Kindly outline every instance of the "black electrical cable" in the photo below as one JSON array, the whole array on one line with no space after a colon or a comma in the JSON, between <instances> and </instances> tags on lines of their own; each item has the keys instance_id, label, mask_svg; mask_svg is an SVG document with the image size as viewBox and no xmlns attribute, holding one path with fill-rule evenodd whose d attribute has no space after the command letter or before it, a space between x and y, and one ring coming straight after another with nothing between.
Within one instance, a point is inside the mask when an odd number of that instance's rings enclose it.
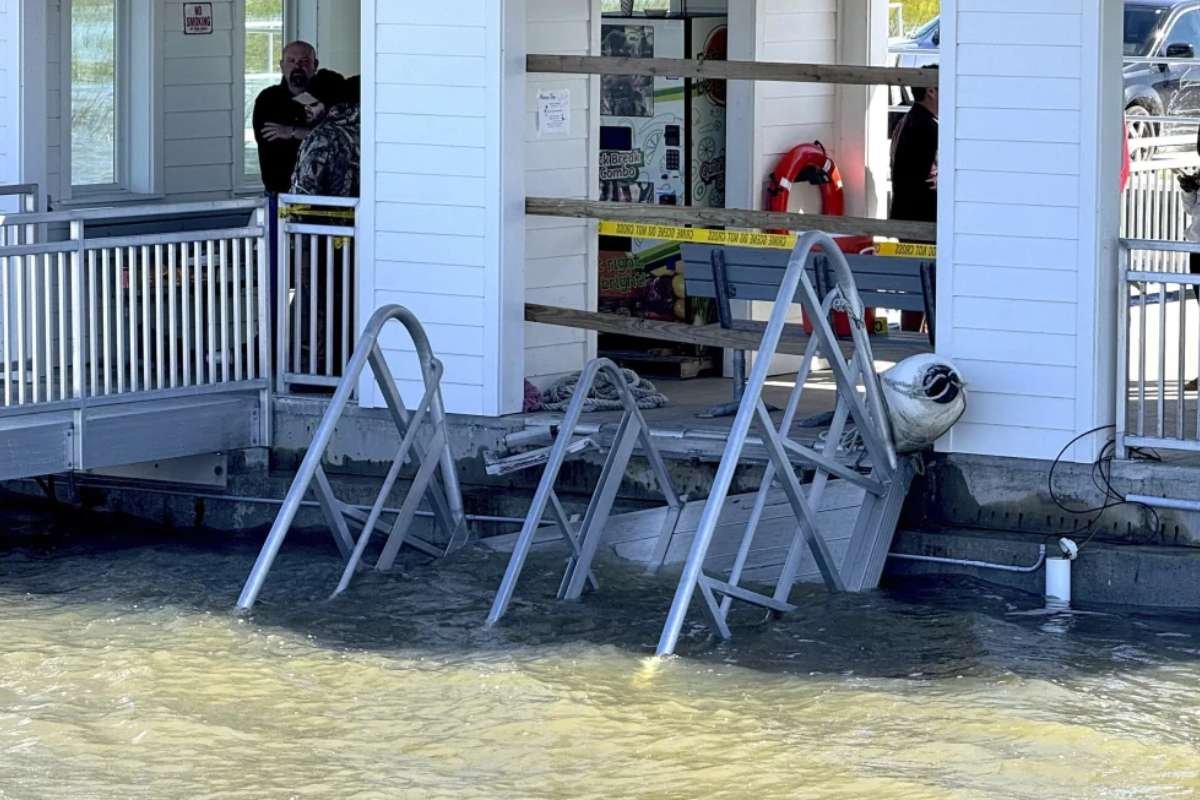
<instances>
[{"instance_id":1,"label":"black electrical cable","mask_svg":"<svg viewBox=\"0 0 1200 800\"><path fill-rule=\"evenodd\" d=\"M1093 515L1084 530L1091 532L1079 548L1089 544L1099 531L1098 524L1108 510L1125 505L1136 505L1148 511L1154 519L1154 530L1158 531L1161 526L1161 520L1156 510L1149 506L1139 503L1130 503L1112 484L1112 464L1115 458L1116 442L1112 438L1102 447L1097 459L1092 463L1091 475L1092 482L1104 497L1104 502L1099 506L1081 509L1068 506L1056 493L1053 481L1055 472L1065 455L1076 443L1089 436L1111 429L1115 429L1115 425L1104 425L1080 434L1063 447L1052 464L1048 477L1048 490L1051 499L1059 509L1074 516Z\"/></svg>"}]
</instances>

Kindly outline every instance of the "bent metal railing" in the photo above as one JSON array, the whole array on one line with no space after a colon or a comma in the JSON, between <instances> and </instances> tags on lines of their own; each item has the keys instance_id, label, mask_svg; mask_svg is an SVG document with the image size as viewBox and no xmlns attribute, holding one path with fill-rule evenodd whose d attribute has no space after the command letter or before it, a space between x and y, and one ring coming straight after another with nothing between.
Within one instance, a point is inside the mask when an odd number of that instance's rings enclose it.
<instances>
[{"instance_id":1,"label":"bent metal railing","mask_svg":"<svg viewBox=\"0 0 1200 800\"><path fill-rule=\"evenodd\" d=\"M315 494L334 539L346 563L334 595L344 592L361 563L370 538L377 528L389 536L375 566L382 571L390 569L401 547L406 545L432 555L443 555L461 544L466 532L462 496L449 438L446 414L441 392L442 365L434 355L425 331L416 316L402 306L392 305L378 309L367 324L315 434L237 603L243 611L252 608L310 487ZM324 454L368 364L399 435L399 447L370 512L364 516L337 498L321 464ZM405 405L378 341L385 326L394 320L405 327L413 343L426 391L411 414ZM410 528L421 503L427 499L447 540L443 551L411 533ZM412 461L417 465L402 504L389 527L380 520L390 495L400 477L401 470ZM350 536L348 520L362 524L357 537Z\"/></svg>"},{"instance_id":2,"label":"bent metal railing","mask_svg":"<svg viewBox=\"0 0 1200 800\"><path fill-rule=\"evenodd\" d=\"M1200 274L1186 274L1137 268L1141 255L1166 254L1186 259L1200 252L1200 243L1122 239L1118 301L1118 366L1116 378L1116 421L1118 457L1125 458L1132 446L1167 450L1200 452L1200 409L1196 379L1200 374L1200 311L1190 312L1200 294Z\"/></svg>"},{"instance_id":3,"label":"bent metal railing","mask_svg":"<svg viewBox=\"0 0 1200 800\"><path fill-rule=\"evenodd\" d=\"M0 215L0 227L7 235L0 247L0 338L3 401L0 413L17 413L148 398L236 391L259 391L266 413L270 386L270 326L266 274L270 246L266 203L255 200ZM166 232L124 234L124 227L139 229ZM206 216L217 220L204 228Z\"/></svg>"}]
</instances>

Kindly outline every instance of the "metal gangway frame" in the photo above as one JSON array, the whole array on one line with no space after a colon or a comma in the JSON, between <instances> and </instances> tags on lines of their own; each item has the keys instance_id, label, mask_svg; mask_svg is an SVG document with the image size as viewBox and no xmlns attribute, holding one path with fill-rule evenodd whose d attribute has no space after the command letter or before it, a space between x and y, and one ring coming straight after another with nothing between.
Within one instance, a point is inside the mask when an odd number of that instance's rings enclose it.
<instances>
[{"instance_id":1,"label":"metal gangway frame","mask_svg":"<svg viewBox=\"0 0 1200 800\"><path fill-rule=\"evenodd\" d=\"M497 624L507 611L528 555L549 508L554 525L571 550L558 592L559 600L579 600L586 585L599 590L599 584L591 569L621 483L638 444L650 464L667 509L650 566L655 570L665 559L686 501L675 489L664 460L653 440L650 429L619 367L607 358L596 358L586 364L559 427L558 435L546 454L546 465L487 619L488 626ZM591 390L600 375L605 375L617 389L624 411L580 527L576 529L554 489L563 465L571 455L594 443L575 434Z\"/></svg>"},{"instance_id":2,"label":"metal gangway frame","mask_svg":"<svg viewBox=\"0 0 1200 800\"><path fill-rule=\"evenodd\" d=\"M446 413L441 391L442 364L434 355L423 326L412 312L398 304L380 307L368 321L272 527L240 595L237 605L242 611L252 608L308 491L311 487L345 564L333 597L344 592L359 569L372 534L378 530L389 536L375 566L380 572L390 570L400 549L406 545L438 558L464 544L467 532L461 489L452 452ZM379 493L368 513L339 501L321 464L326 450L368 364L401 440ZM421 370L425 391L416 409L407 409L378 342L385 326L393 320L403 325L411 338ZM422 501L428 498L435 520L447 537L444 550L410 534L411 525ZM388 498L406 465L415 461L418 468L391 526L380 521ZM351 535L347 520L362 524L356 538Z\"/></svg>"},{"instance_id":3,"label":"metal gangway frame","mask_svg":"<svg viewBox=\"0 0 1200 800\"><path fill-rule=\"evenodd\" d=\"M658 645L658 655L673 654L694 596L699 589L702 609L711 631L724 638L732 636L726 619L734 599L780 614L794 609L788 601L806 547L810 551L828 589L858 591L877 585L913 471L911 462L897 457L864 318L864 308L847 261L832 238L822 232L809 232L799 237L783 279L711 489ZM757 423L769 461L728 580L720 581L704 573L704 564L751 430ZM795 517L796 528L772 597L742 587L739 583L770 491L778 480ZM775 426L763 398L763 391L792 306L799 301L814 330L780 426ZM834 420L820 452L788 438L814 361L818 356L829 362L839 395ZM865 490L865 501L860 509L847 552L840 568L820 534L816 512L830 477L843 479ZM854 422L871 469L867 475L837 459L840 442L850 421ZM822 302L805 271L805 262L815 248L820 248L832 273L829 293ZM845 312L851 320L853 355L848 362L828 321L833 310ZM806 494L796 470L797 463L816 472Z\"/></svg>"}]
</instances>

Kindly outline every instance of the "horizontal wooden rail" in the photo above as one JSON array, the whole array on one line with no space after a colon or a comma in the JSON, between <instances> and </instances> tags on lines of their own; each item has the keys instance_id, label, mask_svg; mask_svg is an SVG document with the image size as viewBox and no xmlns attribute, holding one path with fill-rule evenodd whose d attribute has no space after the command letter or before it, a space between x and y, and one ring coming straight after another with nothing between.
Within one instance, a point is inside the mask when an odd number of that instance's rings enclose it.
<instances>
[{"instance_id":1,"label":"horizontal wooden rail","mask_svg":"<svg viewBox=\"0 0 1200 800\"><path fill-rule=\"evenodd\" d=\"M608 313L593 312L527 303L525 307L525 319L530 322L662 341L711 347L756 351L761 345L766 323L739 321L734 329L725 329L716 324L699 325L643 319ZM886 337L874 337L872 347L876 359L897 362L913 355L929 351L928 338L922 334L893 333ZM801 325L788 325L777 350L779 354L804 355L809 339ZM854 342L846 341L842 349L849 355L852 351Z\"/></svg>"},{"instance_id":2,"label":"horizontal wooden rail","mask_svg":"<svg viewBox=\"0 0 1200 800\"><path fill-rule=\"evenodd\" d=\"M931 223L792 213L686 207L534 197L526 198L526 213L535 216L565 217L673 225L690 225L797 231L819 230L831 234L888 237L914 242L931 242L936 240L937 224Z\"/></svg>"},{"instance_id":3,"label":"horizontal wooden rail","mask_svg":"<svg viewBox=\"0 0 1200 800\"><path fill-rule=\"evenodd\" d=\"M937 87L939 77L936 69L771 62L705 60L528 54L526 71L533 73L632 75L729 80L746 80L880 86Z\"/></svg>"}]
</instances>

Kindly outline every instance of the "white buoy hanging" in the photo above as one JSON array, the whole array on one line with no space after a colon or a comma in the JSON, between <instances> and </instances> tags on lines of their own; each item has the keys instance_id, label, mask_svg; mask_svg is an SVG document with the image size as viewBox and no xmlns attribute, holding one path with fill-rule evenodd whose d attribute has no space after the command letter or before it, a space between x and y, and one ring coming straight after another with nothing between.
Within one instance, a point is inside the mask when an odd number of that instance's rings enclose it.
<instances>
[{"instance_id":1,"label":"white buoy hanging","mask_svg":"<svg viewBox=\"0 0 1200 800\"><path fill-rule=\"evenodd\" d=\"M959 371L948 359L932 354L923 354L906 359L881 375L881 381L892 427L897 452L904 453L918 452L929 447L952 428L965 413L967 400L966 387Z\"/></svg>"}]
</instances>

